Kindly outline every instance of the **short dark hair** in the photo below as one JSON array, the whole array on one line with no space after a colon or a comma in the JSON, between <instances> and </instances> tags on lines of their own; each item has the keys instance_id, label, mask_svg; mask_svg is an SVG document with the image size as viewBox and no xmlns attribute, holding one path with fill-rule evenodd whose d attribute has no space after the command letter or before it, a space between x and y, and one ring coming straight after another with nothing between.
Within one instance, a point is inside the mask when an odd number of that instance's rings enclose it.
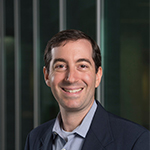
<instances>
[{"instance_id":1,"label":"short dark hair","mask_svg":"<svg viewBox=\"0 0 150 150\"><path fill-rule=\"evenodd\" d=\"M48 41L45 51L44 56L45 66L47 70L48 74L49 72L49 70L50 62L52 58L51 52L52 48L61 46L62 43L66 41L66 42L69 41L75 41L81 39L85 39L89 41L91 43L93 51L92 56L93 60L95 64L95 69L97 74L98 69L101 65L101 56L100 49L96 42L89 36L84 33L84 32L78 30L72 29L68 29L70 30L64 30L59 32L51 38L52 39Z\"/></svg>"}]
</instances>

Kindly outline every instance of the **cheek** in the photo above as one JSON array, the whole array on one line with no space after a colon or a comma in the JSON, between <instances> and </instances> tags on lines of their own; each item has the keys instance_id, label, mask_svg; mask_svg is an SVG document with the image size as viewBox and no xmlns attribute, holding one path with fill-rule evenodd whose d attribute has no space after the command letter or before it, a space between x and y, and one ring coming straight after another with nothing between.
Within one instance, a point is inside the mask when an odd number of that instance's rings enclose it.
<instances>
[{"instance_id":1,"label":"cheek","mask_svg":"<svg viewBox=\"0 0 150 150\"><path fill-rule=\"evenodd\" d=\"M93 74L89 73L90 74L86 73L88 74L85 74L82 76L83 80L87 85L91 86L91 87L95 86L95 80L96 82L95 75L96 74ZM92 85L93 85L94 86L92 86Z\"/></svg>"},{"instance_id":2,"label":"cheek","mask_svg":"<svg viewBox=\"0 0 150 150\"><path fill-rule=\"evenodd\" d=\"M62 79L62 75L54 73L50 75L50 82L51 88L56 87Z\"/></svg>"},{"instance_id":3,"label":"cheek","mask_svg":"<svg viewBox=\"0 0 150 150\"><path fill-rule=\"evenodd\" d=\"M55 79L55 77L51 75L50 78L50 84L52 85L54 83Z\"/></svg>"},{"instance_id":4,"label":"cheek","mask_svg":"<svg viewBox=\"0 0 150 150\"><path fill-rule=\"evenodd\" d=\"M55 76L52 72L49 76L50 86L52 89L55 83Z\"/></svg>"}]
</instances>

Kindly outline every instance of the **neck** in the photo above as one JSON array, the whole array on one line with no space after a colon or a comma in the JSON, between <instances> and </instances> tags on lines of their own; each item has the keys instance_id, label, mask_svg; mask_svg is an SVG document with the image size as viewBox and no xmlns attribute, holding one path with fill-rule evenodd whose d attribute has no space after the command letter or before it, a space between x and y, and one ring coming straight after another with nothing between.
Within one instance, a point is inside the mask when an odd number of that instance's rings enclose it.
<instances>
[{"instance_id":1,"label":"neck","mask_svg":"<svg viewBox=\"0 0 150 150\"><path fill-rule=\"evenodd\" d=\"M66 111L66 110L62 108L60 109L61 113L62 123L62 127L65 131L70 132L72 131L79 126L86 115L92 106L93 102L90 107L88 109L80 111L74 112L76 111Z\"/></svg>"}]
</instances>

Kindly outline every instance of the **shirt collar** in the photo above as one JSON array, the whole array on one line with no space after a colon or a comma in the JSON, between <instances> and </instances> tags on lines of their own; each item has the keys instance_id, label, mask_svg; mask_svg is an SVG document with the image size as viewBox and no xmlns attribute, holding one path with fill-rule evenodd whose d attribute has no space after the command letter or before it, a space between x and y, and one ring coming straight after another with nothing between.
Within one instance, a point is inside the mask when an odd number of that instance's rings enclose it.
<instances>
[{"instance_id":1,"label":"shirt collar","mask_svg":"<svg viewBox=\"0 0 150 150\"><path fill-rule=\"evenodd\" d=\"M79 135L84 138L85 138L86 135L89 129L94 115L97 107L97 105L95 101L94 102L91 108L85 117L80 125L70 133L75 133ZM61 121L62 123L60 112L57 116L53 129L53 133L56 135L57 134L61 136L62 131L61 126Z\"/></svg>"},{"instance_id":2,"label":"shirt collar","mask_svg":"<svg viewBox=\"0 0 150 150\"><path fill-rule=\"evenodd\" d=\"M86 135L89 129L94 115L97 107L97 105L95 101L94 102L91 108L85 117L82 122L75 130L76 133L85 138Z\"/></svg>"}]
</instances>

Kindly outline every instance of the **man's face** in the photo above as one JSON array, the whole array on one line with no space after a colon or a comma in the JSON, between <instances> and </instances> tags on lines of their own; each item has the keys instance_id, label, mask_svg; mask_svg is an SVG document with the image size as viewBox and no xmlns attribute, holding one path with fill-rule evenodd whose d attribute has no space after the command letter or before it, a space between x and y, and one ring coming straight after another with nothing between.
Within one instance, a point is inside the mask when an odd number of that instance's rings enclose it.
<instances>
[{"instance_id":1,"label":"man's face","mask_svg":"<svg viewBox=\"0 0 150 150\"><path fill-rule=\"evenodd\" d=\"M51 89L53 94L59 105L60 109L60 110L73 111L77 111L89 109L92 105L94 101L94 97L95 89L99 85L101 78L102 74L102 70L100 66L96 75L95 66L94 62L92 58L92 47L89 41L84 39L79 39L81 40L64 42L61 46L53 48L51 52L52 55L52 59L50 63L49 74L47 72L45 66L44 69L44 75L46 83Z\"/></svg>"}]
</instances>

